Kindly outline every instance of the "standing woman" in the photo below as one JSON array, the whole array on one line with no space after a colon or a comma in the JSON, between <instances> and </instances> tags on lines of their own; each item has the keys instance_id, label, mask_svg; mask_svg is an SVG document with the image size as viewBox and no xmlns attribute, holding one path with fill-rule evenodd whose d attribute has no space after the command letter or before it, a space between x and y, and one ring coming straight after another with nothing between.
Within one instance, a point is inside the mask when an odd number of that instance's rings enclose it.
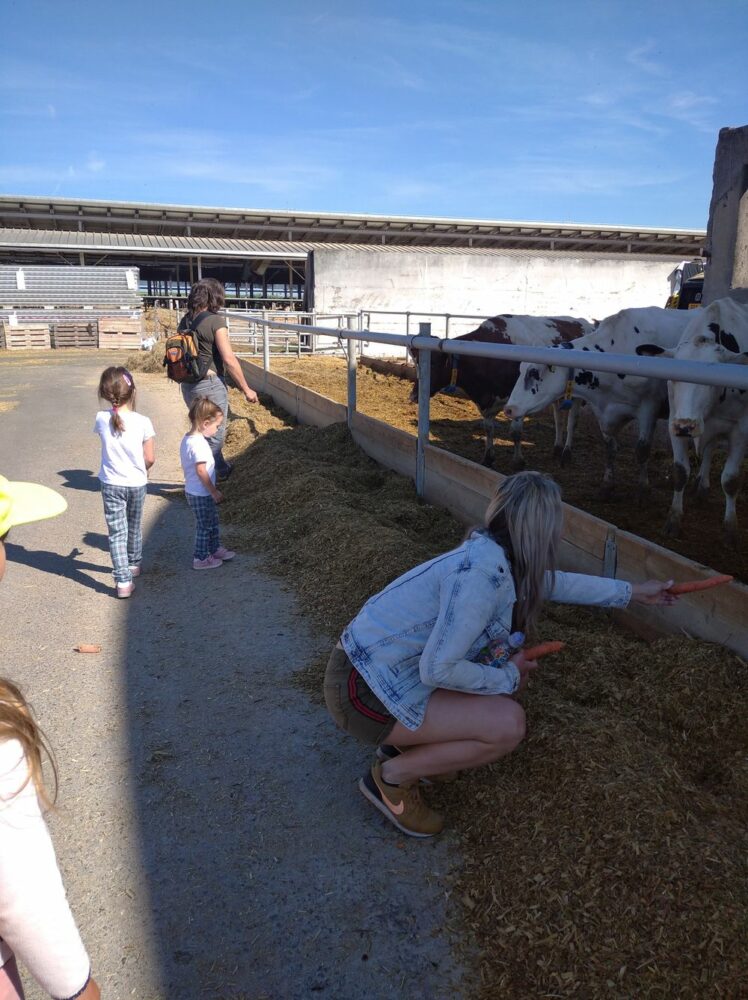
<instances>
[{"instance_id":1,"label":"standing woman","mask_svg":"<svg viewBox=\"0 0 748 1000\"><path fill-rule=\"evenodd\" d=\"M228 394L225 382L225 372L229 374L249 403L258 402L257 394L248 386L239 362L231 346L225 316L221 313L225 306L225 291L223 285L214 278L205 278L192 285L187 304L187 312L179 324L179 330L193 329L197 340L200 380L195 383L181 385L182 395L189 410L196 398L205 397L216 403L225 416L214 436L207 440L215 459L217 479L222 480L227 479L233 470L233 466L227 462L222 453L229 413Z\"/></svg>"},{"instance_id":2,"label":"standing woman","mask_svg":"<svg viewBox=\"0 0 748 1000\"><path fill-rule=\"evenodd\" d=\"M554 571L563 526L560 487L549 477L537 472L524 472L503 479L487 510L482 528L472 530L462 545L405 573L371 598L346 628L331 655L325 677L325 702L336 723L362 742L376 745L376 760L359 783L360 792L394 825L410 836L429 837L442 831L443 819L421 796L418 781L490 763L511 752L525 738L525 711L512 696L522 691L536 665L512 644L514 630L532 633L544 599L570 604L624 607L631 601L652 605L670 605L678 599L668 592L674 581L633 584L620 580Z\"/></svg>"}]
</instances>

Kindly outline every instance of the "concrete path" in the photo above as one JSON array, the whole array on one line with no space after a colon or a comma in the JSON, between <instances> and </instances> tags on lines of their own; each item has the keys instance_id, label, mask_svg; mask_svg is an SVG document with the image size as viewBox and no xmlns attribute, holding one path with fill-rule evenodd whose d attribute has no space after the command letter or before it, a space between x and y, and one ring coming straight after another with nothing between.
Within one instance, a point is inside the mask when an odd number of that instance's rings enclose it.
<instances>
[{"instance_id":1,"label":"concrete path","mask_svg":"<svg viewBox=\"0 0 748 1000\"><path fill-rule=\"evenodd\" d=\"M9 568L0 590L2 670L23 685L57 753L61 778L58 810L49 820L72 905L106 999L212 998L377 1000L460 997L459 978L444 932L449 867L455 856L448 836L426 844L401 837L360 797L354 784L370 756L334 729L325 712L290 685L291 672L329 645L329 637L313 634L292 594L245 553L216 572L197 574L190 569L193 525L183 499L166 498L181 482L177 451L186 416L179 392L158 376L139 376L139 409L153 419L157 433L157 457L145 513L145 572L130 602L115 599L98 480L98 439L91 433L99 372L113 360L103 354L54 353L29 359L0 355L0 401L19 404L0 415L0 473L53 485L68 499L69 509L61 518L13 530L8 544ZM89 656L72 651L77 642L99 643L103 653ZM29 998L43 995L29 982Z\"/></svg>"}]
</instances>

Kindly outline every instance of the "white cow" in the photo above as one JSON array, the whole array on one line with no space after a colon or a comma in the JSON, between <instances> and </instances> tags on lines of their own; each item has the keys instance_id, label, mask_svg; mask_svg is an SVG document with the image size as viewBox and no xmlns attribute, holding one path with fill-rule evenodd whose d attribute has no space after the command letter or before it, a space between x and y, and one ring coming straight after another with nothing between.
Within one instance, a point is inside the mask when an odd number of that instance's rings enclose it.
<instances>
[{"instance_id":1,"label":"white cow","mask_svg":"<svg viewBox=\"0 0 748 1000\"><path fill-rule=\"evenodd\" d=\"M670 534L679 535L683 512L683 493L690 474L689 443L693 440L697 454L703 456L697 484L697 495L702 495L709 489L709 476L712 453L718 441L726 437L728 452L720 481L726 500L724 523L726 541L731 545L737 541L736 499L739 490L741 466L748 446L748 390L717 387L684 382L670 382L669 387L670 413L669 427L673 454L673 498L665 529ZM748 364L748 306L727 298L715 301L705 308L688 314L690 321L675 349L663 350L657 345L642 345L639 352L713 364Z\"/></svg>"},{"instance_id":2,"label":"white cow","mask_svg":"<svg viewBox=\"0 0 748 1000\"><path fill-rule=\"evenodd\" d=\"M563 361L564 345L554 348L559 351L559 363L555 365L521 364L519 377L503 410L513 420L538 412L563 395L568 384L575 397L586 401L595 412L606 446L606 461L601 494L607 498L612 494L615 478L615 461L618 449L618 436L622 428L632 420L637 420L639 435L636 447L640 492L648 488L647 466L656 419L667 416L667 382L662 380L573 368ZM690 318L688 311L651 307L625 309L603 320L596 330L570 342L564 346L581 351L634 354L641 343L648 343L664 348L674 348Z\"/></svg>"}]
</instances>

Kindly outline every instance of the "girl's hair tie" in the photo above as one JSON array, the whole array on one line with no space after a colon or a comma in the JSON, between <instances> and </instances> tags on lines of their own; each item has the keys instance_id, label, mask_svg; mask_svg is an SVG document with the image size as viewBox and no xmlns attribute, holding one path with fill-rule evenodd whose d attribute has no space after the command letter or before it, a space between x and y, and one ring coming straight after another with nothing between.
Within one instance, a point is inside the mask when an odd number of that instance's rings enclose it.
<instances>
[{"instance_id":1,"label":"girl's hair tie","mask_svg":"<svg viewBox=\"0 0 748 1000\"><path fill-rule=\"evenodd\" d=\"M122 374L122 378L127 382L128 387L131 387L133 383L132 377L128 371L123 370Z\"/></svg>"},{"instance_id":2,"label":"girl's hair tie","mask_svg":"<svg viewBox=\"0 0 748 1000\"><path fill-rule=\"evenodd\" d=\"M112 409L115 414L118 410L118 404L112 404Z\"/></svg>"}]
</instances>

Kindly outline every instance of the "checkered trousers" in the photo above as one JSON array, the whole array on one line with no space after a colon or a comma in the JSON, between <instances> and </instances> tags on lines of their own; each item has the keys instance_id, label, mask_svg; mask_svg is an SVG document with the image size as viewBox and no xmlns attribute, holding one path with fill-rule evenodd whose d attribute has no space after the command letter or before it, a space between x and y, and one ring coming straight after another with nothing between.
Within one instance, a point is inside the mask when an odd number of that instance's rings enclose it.
<instances>
[{"instance_id":1,"label":"checkered trousers","mask_svg":"<svg viewBox=\"0 0 748 1000\"><path fill-rule=\"evenodd\" d=\"M196 528L194 554L195 559L203 560L216 551L220 545L218 507L211 496L202 496L186 493L187 501L195 516L196 522Z\"/></svg>"},{"instance_id":2,"label":"checkered trousers","mask_svg":"<svg viewBox=\"0 0 748 1000\"><path fill-rule=\"evenodd\" d=\"M101 483L101 489L106 523L108 528L110 553L114 569L114 578L117 583L126 583L132 580L130 566L140 566L142 558L142 536L141 523L147 489L145 485L137 487L119 486Z\"/></svg>"}]
</instances>

